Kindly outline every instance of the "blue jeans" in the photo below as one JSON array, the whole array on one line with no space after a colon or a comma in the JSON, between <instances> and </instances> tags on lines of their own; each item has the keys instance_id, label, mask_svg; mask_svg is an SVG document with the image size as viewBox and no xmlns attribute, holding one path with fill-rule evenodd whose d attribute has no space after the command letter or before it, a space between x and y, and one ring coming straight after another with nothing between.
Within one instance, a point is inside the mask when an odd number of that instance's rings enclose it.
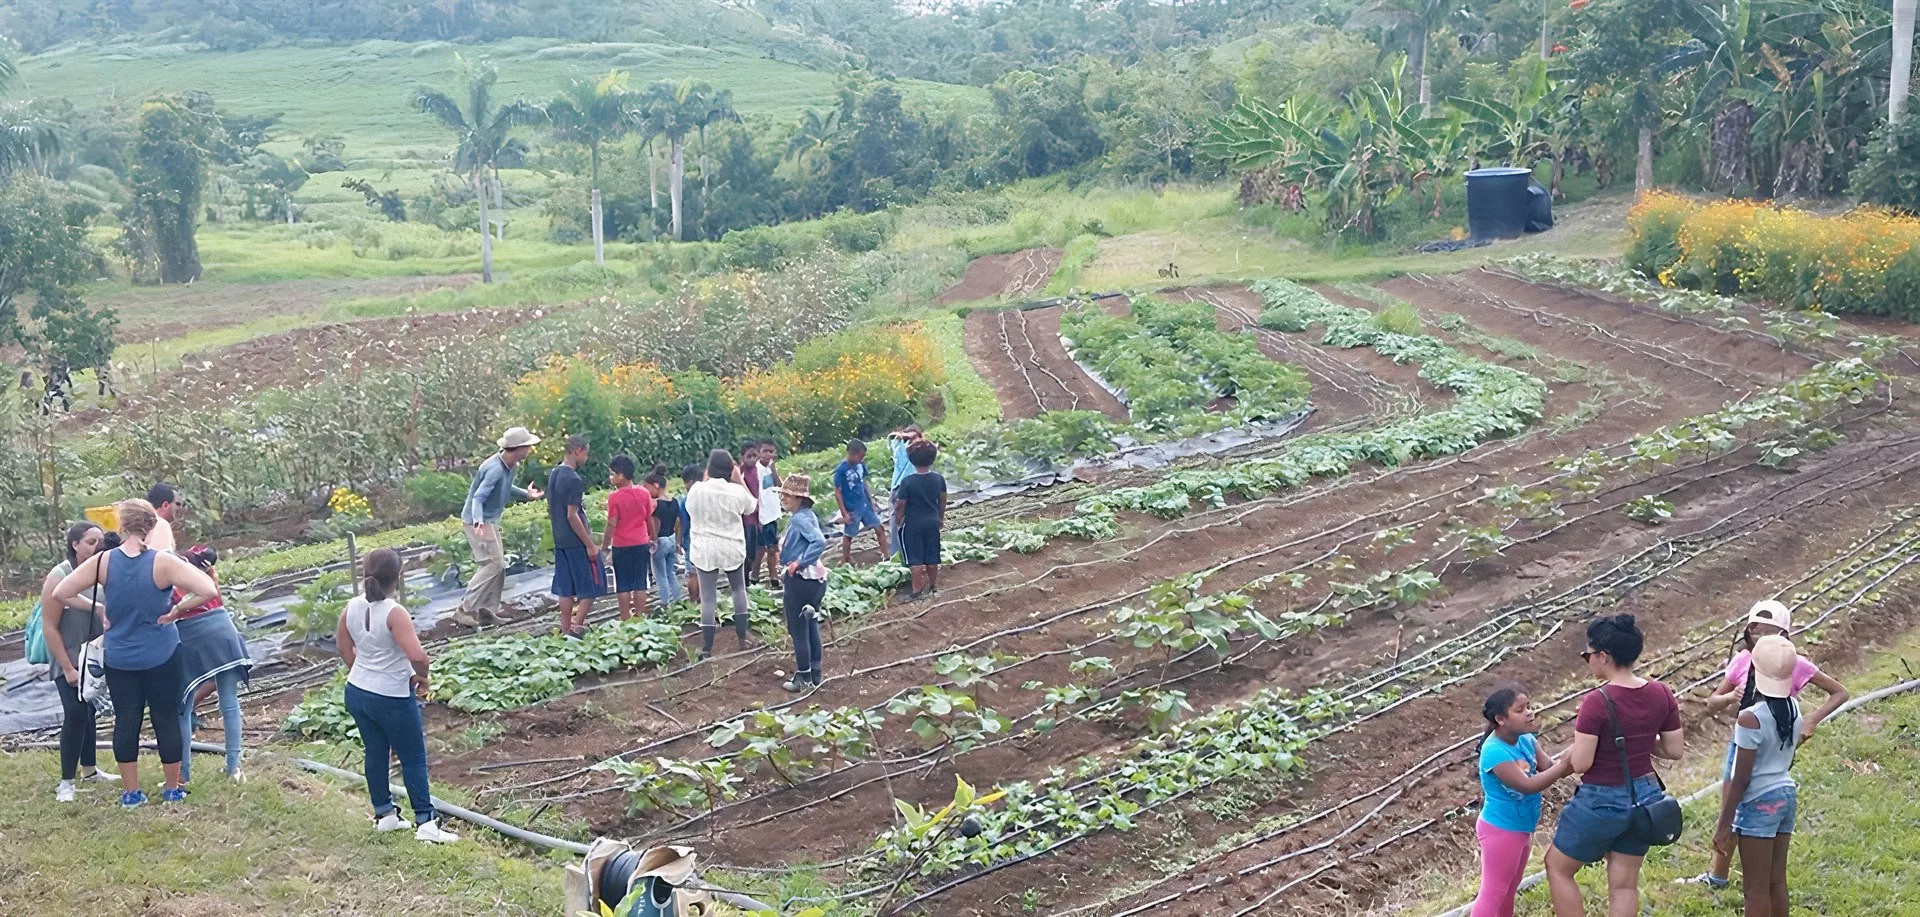
<instances>
[{"instance_id":1,"label":"blue jeans","mask_svg":"<svg viewBox=\"0 0 1920 917\"><path fill-rule=\"evenodd\" d=\"M794 646L796 678L806 677L818 684L822 674L822 645L818 612L825 596L826 581L805 579L796 575L786 575L784 579L782 597L784 615ZM808 616L803 612L808 605L816 609L816 615Z\"/></svg>"},{"instance_id":2,"label":"blue jeans","mask_svg":"<svg viewBox=\"0 0 1920 917\"><path fill-rule=\"evenodd\" d=\"M656 595L662 608L685 598L685 587L679 571L677 541L674 535L659 536L655 544L652 559L654 586Z\"/></svg>"},{"instance_id":3,"label":"blue jeans","mask_svg":"<svg viewBox=\"0 0 1920 917\"><path fill-rule=\"evenodd\" d=\"M239 772L242 754L242 723L238 691L245 672L239 668L231 668L214 675L225 745L225 773L230 776ZM192 723L194 705L190 698L182 702L182 732L190 744L195 734ZM181 760L181 779L183 783L190 781L192 754L190 746Z\"/></svg>"},{"instance_id":4,"label":"blue jeans","mask_svg":"<svg viewBox=\"0 0 1920 917\"><path fill-rule=\"evenodd\" d=\"M1611 851L1630 856L1644 856L1650 848L1649 843L1630 837L1631 800L1634 795L1643 803L1665 795L1653 775L1636 778L1630 793L1629 787L1582 784L1561 813L1553 839L1553 846L1571 859L1584 863L1599 862Z\"/></svg>"},{"instance_id":5,"label":"blue jeans","mask_svg":"<svg viewBox=\"0 0 1920 917\"><path fill-rule=\"evenodd\" d=\"M390 758L397 756L401 764L404 785L413 808L416 824L423 824L437 818L430 793L424 725L419 704L413 697L391 697L370 692L348 683L346 687L346 705L360 732L365 748L365 775L375 818L380 818L395 811L390 784Z\"/></svg>"}]
</instances>

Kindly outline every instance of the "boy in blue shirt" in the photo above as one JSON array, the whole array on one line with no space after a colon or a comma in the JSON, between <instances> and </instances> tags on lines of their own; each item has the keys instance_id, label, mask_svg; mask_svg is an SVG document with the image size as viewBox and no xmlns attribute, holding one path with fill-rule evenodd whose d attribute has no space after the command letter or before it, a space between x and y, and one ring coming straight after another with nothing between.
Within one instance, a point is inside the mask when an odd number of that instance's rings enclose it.
<instances>
[{"instance_id":1,"label":"boy in blue shirt","mask_svg":"<svg viewBox=\"0 0 1920 917\"><path fill-rule=\"evenodd\" d=\"M853 540L862 531L869 529L874 531L878 540L880 557L884 558L890 555L888 533L881 523L867 482L868 470L866 463L867 446L863 441L856 439L848 442L845 459L836 466L832 477L835 495L843 523L842 546L843 564L850 565Z\"/></svg>"}]
</instances>

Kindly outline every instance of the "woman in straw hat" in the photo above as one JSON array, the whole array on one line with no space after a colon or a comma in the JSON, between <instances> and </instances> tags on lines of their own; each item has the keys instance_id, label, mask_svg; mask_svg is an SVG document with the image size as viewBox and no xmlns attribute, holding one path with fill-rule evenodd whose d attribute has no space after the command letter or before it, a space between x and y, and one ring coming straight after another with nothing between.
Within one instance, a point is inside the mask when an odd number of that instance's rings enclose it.
<instances>
[{"instance_id":1,"label":"woman in straw hat","mask_svg":"<svg viewBox=\"0 0 1920 917\"><path fill-rule=\"evenodd\" d=\"M1742 863L1746 917L1788 917L1787 855L1797 809L1797 788L1789 769L1804 734L1799 727L1799 703L1792 697L1794 675L1799 657L1793 644L1784 636L1768 635L1757 640L1750 656L1757 701L1740 712L1734 731L1735 757L1732 772L1723 789L1721 809L1713 842L1717 852L1730 853L1737 843Z\"/></svg>"},{"instance_id":2,"label":"woman in straw hat","mask_svg":"<svg viewBox=\"0 0 1920 917\"><path fill-rule=\"evenodd\" d=\"M1770 599L1756 602L1752 607L1723 677L1707 701L1708 712L1716 714L1727 709L1744 710L1757 702L1756 680L1752 663L1752 652L1758 641L1767 636L1790 636L1791 612L1782 602ZM1802 742L1812 736L1819 723L1849 699L1850 693L1843 684L1823 672L1806 656L1798 656L1792 678L1790 696L1797 698L1806 685L1813 684L1828 693L1827 701L1812 714L1799 718ZM1715 889L1728 888L1732 851L1723 852L1716 850L1710 870L1695 877L1679 880L1675 884L1698 884ZM1723 766L1722 783L1723 792L1732 772L1737 749L1730 739Z\"/></svg>"},{"instance_id":3,"label":"woman in straw hat","mask_svg":"<svg viewBox=\"0 0 1920 917\"><path fill-rule=\"evenodd\" d=\"M783 508L790 516L788 528L779 548L783 587L782 598L786 622L793 641L796 664L794 675L782 685L789 692L805 691L821 685L823 668L819 618L825 595L828 573L821 561L826 545L810 492L810 476L794 473L786 477L779 490Z\"/></svg>"}]
</instances>

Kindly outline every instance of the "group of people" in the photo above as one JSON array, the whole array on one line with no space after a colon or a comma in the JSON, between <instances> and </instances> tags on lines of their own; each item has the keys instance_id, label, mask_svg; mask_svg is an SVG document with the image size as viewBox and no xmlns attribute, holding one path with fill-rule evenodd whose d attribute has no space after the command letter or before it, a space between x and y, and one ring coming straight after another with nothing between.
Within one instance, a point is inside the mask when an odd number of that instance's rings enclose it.
<instances>
[{"instance_id":1,"label":"group of people","mask_svg":"<svg viewBox=\"0 0 1920 917\"><path fill-rule=\"evenodd\" d=\"M82 782L119 783L121 805L132 809L149 801L136 767L142 723L150 720L165 774L159 797L168 802L185 800L192 769L187 750L195 731L196 705L217 693L223 723L227 776L241 780L242 732L238 695L252 667L245 642L221 600L214 573L218 553L205 544L176 552L173 524L184 505L174 487L157 483L144 499L129 499L115 505L115 530L107 531L94 522L75 523L65 533L65 559L44 578L38 611L44 656L62 708L60 779L55 791L57 802L74 802ZM98 769L96 703L110 704L114 715L112 745L118 775Z\"/></svg>"},{"instance_id":2,"label":"group of people","mask_svg":"<svg viewBox=\"0 0 1920 917\"><path fill-rule=\"evenodd\" d=\"M1561 812L1544 862L1553 907L1557 917L1576 917L1585 913L1575 876L1580 866L1605 860L1609 915L1639 915L1639 875L1645 854L1655 843L1670 842L1672 826L1660 827L1656 807L1673 805L1654 767L1654 758L1678 760L1684 751L1684 732L1675 695L1665 684L1634 674L1645 641L1631 614L1600 618L1589 624L1583 660L1600 685L1582 697L1574 721L1573 743L1551 756L1535 740L1540 727L1524 689L1510 684L1496 689L1483 702L1486 730L1477 764L1484 800L1476 828L1483 861L1479 893L1471 908L1471 917L1511 917L1528 861L1532 835L1541 820L1543 791L1562 778L1580 774L1581 784ZM1799 653L1790 639L1790 609L1771 599L1752 606L1735 652L1707 702L1710 713L1738 707L1722 775L1720 811L1713 830L1714 863L1708 872L1685 881L1726 888L1733 854L1741 856L1746 917L1788 917L1787 850L1796 823L1797 791L1790 769L1796 751L1849 696L1847 689ZM1828 692L1825 703L1812 713L1803 713L1796 698L1809 682Z\"/></svg>"},{"instance_id":3,"label":"group of people","mask_svg":"<svg viewBox=\"0 0 1920 917\"><path fill-rule=\"evenodd\" d=\"M542 440L524 427L514 427L498 440L499 451L481 464L473 478L462 516L476 568L454 622L477 628L499 623L506 564L499 526L510 499L546 500L555 551L551 591L558 603L561 633L576 639L585 633L594 600L612 592L622 619L647 615L653 591L665 606L690 595L701 605L701 658L712 656L720 629L719 606L722 587L728 595L737 649L748 649L751 639L748 585L762 578L780 596L794 648L795 670L783 686L797 693L822 683L820 619L829 573L824 564L828 533L817 513L809 474L780 474L778 445L770 440L748 441L736 454L716 448L705 462L681 469L684 497L670 495L666 465L658 464L636 481L637 464L625 453L610 459L605 531L595 538L585 506L587 483L578 471L589 461L591 445L585 436L569 435L544 488L514 484L516 469ZM851 563L854 539L872 530L882 557L898 554L911 571L910 602L936 593L947 498L945 479L932 469L939 449L916 425L888 434L895 464L886 526L869 482L866 443L854 439L831 475L843 563Z\"/></svg>"}]
</instances>

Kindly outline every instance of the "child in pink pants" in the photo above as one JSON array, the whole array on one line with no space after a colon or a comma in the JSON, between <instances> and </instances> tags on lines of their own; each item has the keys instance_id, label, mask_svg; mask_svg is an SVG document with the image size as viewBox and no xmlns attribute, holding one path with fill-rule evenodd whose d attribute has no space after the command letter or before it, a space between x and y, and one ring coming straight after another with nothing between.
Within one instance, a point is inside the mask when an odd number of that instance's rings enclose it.
<instances>
[{"instance_id":1,"label":"child in pink pants","mask_svg":"<svg viewBox=\"0 0 1920 917\"><path fill-rule=\"evenodd\" d=\"M1479 893L1472 906L1471 917L1511 917L1529 856L1531 836L1541 818L1541 791L1572 770L1567 758L1551 759L1540 750L1534 737L1538 730L1526 693L1514 684L1493 690L1482 706L1488 729L1480 751L1478 771L1485 801L1475 829L1482 855L1482 875Z\"/></svg>"}]
</instances>

